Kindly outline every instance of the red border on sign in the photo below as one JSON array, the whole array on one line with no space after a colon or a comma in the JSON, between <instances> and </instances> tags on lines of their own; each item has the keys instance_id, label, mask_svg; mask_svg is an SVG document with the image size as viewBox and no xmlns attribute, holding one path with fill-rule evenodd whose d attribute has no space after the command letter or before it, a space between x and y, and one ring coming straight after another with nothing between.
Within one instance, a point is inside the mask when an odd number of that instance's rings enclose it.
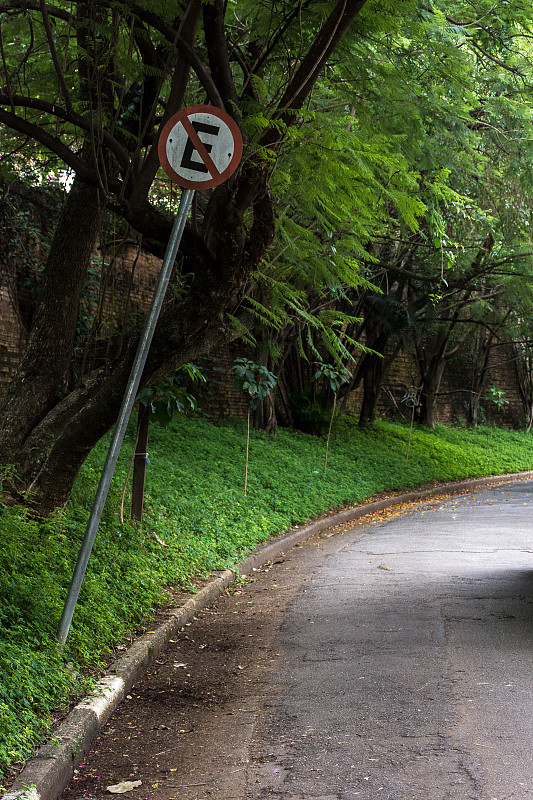
<instances>
[{"instance_id":1,"label":"red border on sign","mask_svg":"<svg viewBox=\"0 0 533 800\"><path fill-rule=\"evenodd\" d=\"M172 181L185 188L202 190L212 188L224 182L235 172L242 156L243 145L241 132L233 118L226 112L216 107L208 105L197 105L182 109L170 118L161 130L158 143L158 153L161 166L167 175ZM227 125L231 132L234 142L234 151L230 163L223 172L219 172L194 129L189 121L188 116L197 113L206 113L218 118ZM197 151L212 175L214 170L216 174L206 181L191 181L176 173L170 164L166 152L166 147L168 138L172 129L180 122L191 139Z\"/></svg>"}]
</instances>

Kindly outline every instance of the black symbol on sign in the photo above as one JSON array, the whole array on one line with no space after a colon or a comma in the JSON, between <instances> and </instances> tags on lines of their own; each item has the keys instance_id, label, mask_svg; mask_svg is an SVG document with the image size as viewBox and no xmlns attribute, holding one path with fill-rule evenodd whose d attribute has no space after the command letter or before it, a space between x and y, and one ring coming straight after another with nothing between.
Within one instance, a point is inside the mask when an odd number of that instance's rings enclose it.
<instances>
[{"instance_id":1,"label":"black symbol on sign","mask_svg":"<svg viewBox=\"0 0 533 800\"><path fill-rule=\"evenodd\" d=\"M203 161L192 160L192 156L197 150L189 137L184 149L180 167L203 173L209 173L208 168ZM217 137L220 130L219 126L193 121L190 122L197 133L206 133ZM201 141L208 154L212 149L212 144Z\"/></svg>"}]
</instances>

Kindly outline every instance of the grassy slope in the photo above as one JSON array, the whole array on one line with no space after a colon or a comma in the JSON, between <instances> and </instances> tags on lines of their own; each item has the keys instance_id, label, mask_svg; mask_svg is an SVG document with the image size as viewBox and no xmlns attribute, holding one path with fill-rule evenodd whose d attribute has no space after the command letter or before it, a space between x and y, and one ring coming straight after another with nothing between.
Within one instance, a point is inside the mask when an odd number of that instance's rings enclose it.
<instances>
[{"instance_id":1,"label":"grassy slope","mask_svg":"<svg viewBox=\"0 0 533 800\"><path fill-rule=\"evenodd\" d=\"M147 477L146 515L143 527L118 522L119 496L133 442L127 441L99 531L64 654L60 654L55 643L55 632L105 455L105 443L96 449L82 471L67 511L41 526L19 509L5 509L0 517L0 777L2 766L25 758L45 729L51 710L87 687L87 679L76 677L76 669L97 670L99 662L127 630L139 629L154 607L164 599L164 586L172 584L191 589L194 580L233 563L256 544L329 509L358 502L384 490L397 490L430 482L533 469L533 438L528 434L491 429L453 430L440 427L435 431L415 429L406 461L407 427L383 422L367 432L360 432L348 421L339 424L331 446L327 472L323 469L325 441L283 429L273 438L258 432L252 436L247 497L242 496L245 430L240 421L218 428L200 419L179 419L168 430L153 427L150 438L150 465Z\"/></svg>"}]
</instances>

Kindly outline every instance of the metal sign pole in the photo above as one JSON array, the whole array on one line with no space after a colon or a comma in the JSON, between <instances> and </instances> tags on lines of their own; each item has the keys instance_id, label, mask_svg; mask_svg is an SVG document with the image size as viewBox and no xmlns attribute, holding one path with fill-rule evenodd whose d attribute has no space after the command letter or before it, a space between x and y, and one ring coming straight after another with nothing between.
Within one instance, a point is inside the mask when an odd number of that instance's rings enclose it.
<instances>
[{"instance_id":1,"label":"metal sign pole","mask_svg":"<svg viewBox=\"0 0 533 800\"><path fill-rule=\"evenodd\" d=\"M142 374L172 270L175 261L194 194L194 189L184 189L154 293L150 310L146 320L113 436L95 497L69 590L67 596L58 629L57 638L61 646L65 644L95 538L128 423L138 390Z\"/></svg>"},{"instance_id":2,"label":"metal sign pole","mask_svg":"<svg viewBox=\"0 0 533 800\"><path fill-rule=\"evenodd\" d=\"M233 119L225 111L209 106L193 106L181 110L167 121L159 136L158 150L161 166L170 178L184 189L175 221L155 290L150 311L145 324L99 484L58 628L57 638L61 646L65 645L74 612L126 429L137 394L143 370L177 253L195 190L213 188L228 179L236 170L241 158L243 145L240 131ZM199 132L208 137L208 142L201 139Z\"/></svg>"}]
</instances>

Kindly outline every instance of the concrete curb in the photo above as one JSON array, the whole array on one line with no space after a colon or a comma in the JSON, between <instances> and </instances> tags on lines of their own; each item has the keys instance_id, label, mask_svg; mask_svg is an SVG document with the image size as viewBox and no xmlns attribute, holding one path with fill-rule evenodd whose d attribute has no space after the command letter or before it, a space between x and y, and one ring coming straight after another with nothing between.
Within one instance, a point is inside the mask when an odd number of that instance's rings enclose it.
<instances>
[{"instance_id":1,"label":"concrete curb","mask_svg":"<svg viewBox=\"0 0 533 800\"><path fill-rule=\"evenodd\" d=\"M443 484L431 488L392 496L334 513L307 525L296 528L266 545L255 550L234 571L226 570L216 576L192 598L170 612L168 619L154 630L141 636L129 649L127 653L111 665L106 676L97 685L95 692L80 702L63 721L51 740L40 748L35 756L29 760L8 793L4 794L1 800L55 800L72 780L74 770L85 758L94 740L120 703L177 631L193 619L198 611L207 607L230 585L237 575L248 575L280 554L324 530L393 506L411 502L427 500L445 494L459 494L476 488L517 480L533 479L533 471Z\"/></svg>"}]
</instances>

